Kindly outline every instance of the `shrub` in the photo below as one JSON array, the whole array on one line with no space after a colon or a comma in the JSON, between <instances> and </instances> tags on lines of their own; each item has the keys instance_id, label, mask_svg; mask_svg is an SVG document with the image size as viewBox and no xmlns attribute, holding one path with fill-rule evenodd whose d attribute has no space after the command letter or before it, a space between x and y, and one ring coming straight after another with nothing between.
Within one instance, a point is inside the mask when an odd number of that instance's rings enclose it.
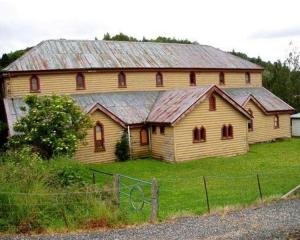
<instances>
[{"instance_id":1,"label":"shrub","mask_svg":"<svg viewBox=\"0 0 300 240\"><path fill-rule=\"evenodd\" d=\"M122 134L121 140L117 142L116 146L116 150L115 153L117 157L118 161L125 161L130 158L129 150L129 146L127 133L124 130L123 136Z\"/></svg>"},{"instance_id":2,"label":"shrub","mask_svg":"<svg viewBox=\"0 0 300 240\"><path fill-rule=\"evenodd\" d=\"M22 134L22 137L9 138L9 146L16 147L22 146L24 144L32 145L34 150L42 154L43 157L50 158L54 155L66 154L71 155L74 153L79 141L82 141L85 137L87 133L87 129L92 126L89 116L83 113L81 110L69 96L58 96L54 95L52 96L26 96L24 100L27 106L20 109L27 114L15 123L14 130Z\"/></svg>"}]
</instances>

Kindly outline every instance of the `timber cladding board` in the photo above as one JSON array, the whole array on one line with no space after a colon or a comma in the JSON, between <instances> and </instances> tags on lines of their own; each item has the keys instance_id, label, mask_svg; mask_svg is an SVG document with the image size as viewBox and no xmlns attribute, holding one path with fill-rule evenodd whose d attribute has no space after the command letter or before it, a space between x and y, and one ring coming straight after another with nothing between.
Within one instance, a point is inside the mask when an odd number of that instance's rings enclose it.
<instances>
[{"instance_id":1,"label":"timber cladding board","mask_svg":"<svg viewBox=\"0 0 300 240\"><path fill-rule=\"evenodd\" d=\"M94 133L92 128L88 130L88 134L85 140L86 144L81 144L79 145L75 154L75 159L81 162L86 163L97 163L112 162L116 160L115 150L116 148L116 143L120 140L124 130L122 127L106 115L99 111L95 111L91 116L92 121L94 125L98 121L102 123L104 128L104 141L105 151L95 152L94 137Z\"/></svg>"},{"instance_id":2,"label":"timber cladding board","mask_svg":"<svg viewBox=\"0 0 300 240\"><path fill-rule=\"evenodd\" d=\"M130 130L130 134L131 150L132 156L133 158L144 157L149 156L149 145L141 145L140 138L140 134L141 128L133 128L131 129Z\"/></svg>"},{"instance_id":3,"label":"timber cladding board","mask_svg":"<svg viewBox=\"0 0 300 240\"><path fill-rule=\"evenodd\" d=\"M277 138L280 138L291 137L290 115L288 114L279 114L279 128L274 128L274 115L265 115L259 107L251 100L246 104L245 109L251 109L253 113L254 118L253 119L253 131L249 132L248 135L248 139L249 143L253 143L262 142L273 140Z\"/></svg>"},{"instance_id":4,"label":"timber cladding board","mask_svg":"<svg viewBox=\"0 0 300 240\"><path fill-rule=\"evenodd\" d=\"M73 94L92 93L111 92L134 91L143 91L166 90L183 87L190 87L189 77L191 72L163 72L163 87L157 87L156 85L155 78L156 72L125 72L126 74L127 88L118 88L118 72L106 73L84 73L86 81L86 89L78 90L76 88L76 73L44 74L38 75L40 82L41 94L50 94L54 93L59 94ZM245 73L236 72L234 73L225 73L225 79L226 83L220 87L258 87L262 86L261 73L251 73L251 84L245 84ZM29 76L17 76L6 79L6 87L8 90L8 96L13 97L24 96L30 94ZM213 84L219 85L219 79L218 81L219 72L196 72L196 81L198 86Z\"/></svg>"},{"instance_id":5,"label":"timber cladding board","mask_svg":"<svg viewBox=\"0 0 300 240\"><path fill-rule=\"evenodd\" d=\"M209 102L207 98L203 103L199 105L183 119L175 125L174 130L176 161L181 161L197 159L214 156L230 156L244 153L248 151L247 132L247 118L237 111L227 102L217 95L216 95L216 111L209 111ZM206 142L193 143L193 128L204 126L206 130ZM221 140L221 129L224 124L229 125L230 123L233 127L233 139Z\"/></svg>"}]
</instances>

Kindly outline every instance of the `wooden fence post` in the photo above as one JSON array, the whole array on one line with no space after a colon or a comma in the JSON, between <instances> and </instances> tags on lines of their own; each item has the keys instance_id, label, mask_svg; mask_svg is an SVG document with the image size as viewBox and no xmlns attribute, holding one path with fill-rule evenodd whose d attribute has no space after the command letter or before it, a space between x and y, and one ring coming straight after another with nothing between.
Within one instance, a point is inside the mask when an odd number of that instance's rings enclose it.
<instances>
[{"instance_id":1,"label":"wooden fence post","mask_svg":"<svg viewBox=\"0 0 300 240\"><path fill-rule=\"evenodd\" d=\"M94 171L92 177L93 184L97 183L96 182L96 179Z\"/></svg>"},{"instance_id":2,"label":"wooden fence post","mask_svg":"<svg viewBox=\"0 0 300 240\"><path fill-rule=\"evenodd\" d=\"M205 176L203 176L203 180L205 191L206 197L206 201L209 214L210 212L210 208L208 194L206 180Z\"/></svg>"},{"instance_id":3,"label":"wooden fence post","mask_svg":"<svg viewBox=\"0 0 300 240\"><path fill-rule=\"evenodd\" d=\"M261 187L260 181L259 174L257 174L257 180L258 188L260 196L261 202L263 199Z\"/></svg>"},{"instance_id":4,"label":"wooden fence post","mask_svg":"<svg viewBox=\"0 0 300 240\"><path fill-rule=\"evenodd\" d=\"M157 180L154 178L153 177L151 188L151 217L150 221L153 223L157 221L158 216L159 204L158 200L159 196L159 188Z\"/></svg>"},{"instance_id":5,"label":"wooden fence post","mask_svg":"<svg viewBox=\"0 0 300 240\"><path fill-rule=\"evenodd\" d=\"M120 202L120 175L118 174L114 174L114 181L113 188L114 196L114 200L116 205L119 206Z\"/></svg>"}]
</instances>

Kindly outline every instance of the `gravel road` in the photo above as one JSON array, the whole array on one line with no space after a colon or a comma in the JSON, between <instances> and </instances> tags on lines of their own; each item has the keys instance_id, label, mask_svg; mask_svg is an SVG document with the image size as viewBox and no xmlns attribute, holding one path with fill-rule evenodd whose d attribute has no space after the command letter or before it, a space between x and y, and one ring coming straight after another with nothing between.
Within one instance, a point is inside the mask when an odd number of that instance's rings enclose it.
<instances>
[{"instance_id":1,"label":"gravel road","mask_svg":"<svg viewBox=\"0 0 300 240\"><path fill-rule=\"evenodd\" d=\"M231 212L224 215L215 214L208 216L190 217L180 218L166 223L158 224L151 224L137 227L101 232L78 233L28 237L23 236L11 237L6 237L2 239L13 239L17 240L26 239L54 240L61 239L76 240L99 239L115 239L113 240L134 239L138 240L145 239L191 239L189 240L198 239L300 239L300 199L280 201L258 208L250 208L239 211Z\"/></svg>"}]
</instances>

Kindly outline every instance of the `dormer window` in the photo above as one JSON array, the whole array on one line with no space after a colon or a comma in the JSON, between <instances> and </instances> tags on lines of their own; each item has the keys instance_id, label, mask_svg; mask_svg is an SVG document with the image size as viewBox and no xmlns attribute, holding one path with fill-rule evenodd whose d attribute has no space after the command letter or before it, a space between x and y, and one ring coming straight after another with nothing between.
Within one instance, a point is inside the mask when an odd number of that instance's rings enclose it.
<instances>
[{"instance_id":1,"label":"dormer window","mask_svg":"<svg viewBox=\"0 0 300 240\"><path fill-rule=\"evenodd\" d=\"M85 89L85 78L83 74L82 73L78 73L76 76L76 88L77 90L81 90Z\"/></svg>"},{"instance_id":2,"label":"dormer window","mask_svg":"<svg viewBox=\"0 0 300 240\"><path fill-rule=\"evenodd\" d=\"M30 92L40 92L40 84L39 79L36 75L32 75L34 76L31 76L30 81Z\"/></svg>"},{"instance_id":3,"label":"dormer window","mask_svg":"<svg viewBox=\"0 0 300 240\"><path fill-rule=\"evenodd\" d=\"M126 82L126 76L124 72L120 72L118 76L118 84L119 88L125 88L127 87Z\"/></svg>"},{"instance_id":4,"label":"dormer window","mask_svg":"<svg viewBox=\"0 0 300 240\"><path fill-rule=\"evenodd\" d=\"M163 85L163 76L161 72L158 72L156 75L156 86L158 87L162 87Z\"/></svg>"},{"instance_id":5,"label":"dormer window","mask_svg":"<svg viewBox=\"0 0 300 240\"><path fill-rule=\"evenodd\" d=\"M220 72L219 75L219 85L225 85L225 77L224 72Z\"/></svg>"},{"instance_id":6,"label":"dormer window","mask_svg":"<svg viewBox=\"0 0 300 240\"><path fill-rule=\"evenodd\" d=\"M196 86L196 76L195 72L191 72L190 75L190 85L192 86Z\"/></svg>"},{"instance_id":7,"label":"dormer window","mask_svg":"<svg viewBox=\"0 0 300 240\"><path fill-rule=\"evenodd\" d=\"M246 72L245 75L245 80L246 84L250 84L251 82L251 77L250 72Z\"/></svg>"}]
</instances>

